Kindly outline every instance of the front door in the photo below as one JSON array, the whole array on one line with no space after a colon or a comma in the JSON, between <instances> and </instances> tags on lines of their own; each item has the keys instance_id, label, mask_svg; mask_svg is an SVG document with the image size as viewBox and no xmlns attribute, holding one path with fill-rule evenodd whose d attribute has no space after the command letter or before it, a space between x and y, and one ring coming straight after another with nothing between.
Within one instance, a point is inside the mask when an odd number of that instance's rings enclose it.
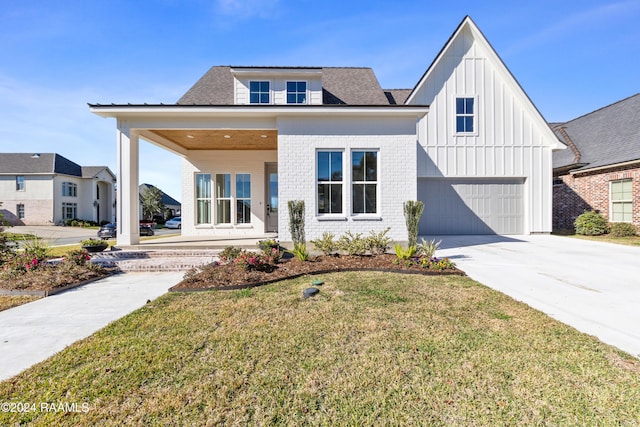
<instances>
[{"instance_id":1,"label":"front door","mask_svg":"<svg viewBox=\"0 0 640 427\"><path fill-rule=\"evenodd\" d=\"M277 163L265 163L266 177L265 178L266 186L266 213L265 232L278 232L278 184Z\"/></svg>"}]
</instances>

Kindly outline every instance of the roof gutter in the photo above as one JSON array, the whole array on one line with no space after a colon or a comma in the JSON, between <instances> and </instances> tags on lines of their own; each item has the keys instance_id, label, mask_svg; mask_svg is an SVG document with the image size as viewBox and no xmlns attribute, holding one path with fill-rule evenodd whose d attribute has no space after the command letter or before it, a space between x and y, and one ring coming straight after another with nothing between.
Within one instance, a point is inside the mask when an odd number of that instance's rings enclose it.
<instances>
[{"instance_id":1,"label":"roof gutter","mask_svg":"<svg viewBox=\"0 0 640 427\"><path fill-rule=\"evenodd\" d=\"M640 159L619 163L616 163L608 165L591 168L574 170L568 172L572 175L584 173L588 172L592 172L601 170L621 167L628 166L636 164L640 164Z\"/></svg>"}]
</instances>

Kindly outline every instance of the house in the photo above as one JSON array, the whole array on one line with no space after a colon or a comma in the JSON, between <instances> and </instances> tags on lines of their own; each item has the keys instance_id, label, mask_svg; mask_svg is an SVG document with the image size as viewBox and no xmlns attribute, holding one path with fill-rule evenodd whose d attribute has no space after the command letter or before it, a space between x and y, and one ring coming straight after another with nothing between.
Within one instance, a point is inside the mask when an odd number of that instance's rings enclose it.
<instances>
[{"instance_id":1,"label":"house","mask_svg":"<svg viewBox=\"0 0 640 427\"><path fill-rule=\"evenodd\" d=\"M117 118L119 196L119 245L138 243L137 201L139 141L141 137L182 157L182 234L193 236L259 236L275 231L283 242L290 240L287 201L305 200L306 238L318 238L324 230L336 233L380 231L390 227L389 236L398 242L408 239L402 205L407 200L423 200L426 208L419 226L421 234L509 234L550 233L552 226L552 150L564 148L474 22L466 16L413 89L384 90L370 68L214 66L174 104L143 105L90 104L90 110L100 116Z\"/></svg>"},{"instance_id":2,"label":"house","mask_svg":"<svg viewBox=\"0 0 640 427\"><path fill-rule=\"evenodd\" d=\"M553 159L553 229L573 229L573 224L577 216L587 210L596 210L613 222L630 222L640 229L640 93L567 122L552 125L553 130L561 141L567 145L569 149L555 153Z\"/></svg>"},{"instance_id":3,"label":"house","mask_svg":"<svg viewBox=\"0 0 640 427\"><path fill-rule=\"evenodd\" d=\"M12 225L48 225L59 224L68 219L83 219L97 222L113 220L115 211L115 189L116 176L105 166L81 166L56 153L33 154L29 153L0 153L0 208L6 220Z\"/></svg>"},{"instance_id":4,"label":"house","mask_svg":"<svg viewBox=\"0 0 640 427\"><path fill-rule=\"evenodd\" d=\"M156 188L160 191L161 197L161 203L165 206L165 210L162 214L164 220L169 219L180 215L181 210L181 206L180 202L179 202L156 187L150 184L140 184L139 189L140 201L142 201L142 196L148 189L152 188ZM139 218L143 220L142 210L142 206L140 206L139 214Z\"/></svg>"}]
</instances>

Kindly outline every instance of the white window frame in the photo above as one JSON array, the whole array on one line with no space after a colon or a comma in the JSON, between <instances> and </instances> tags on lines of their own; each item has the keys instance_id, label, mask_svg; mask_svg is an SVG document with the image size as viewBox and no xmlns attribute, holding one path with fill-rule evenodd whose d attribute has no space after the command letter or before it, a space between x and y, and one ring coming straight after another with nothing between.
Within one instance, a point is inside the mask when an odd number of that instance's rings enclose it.
<instances>
[{"instance_id":1,"label":"white window frame","mask_svg":"<svg viewBox=\"0 0 640 427\"><path fill-rule=\"evenodd\" d=\"M214 181L214 190L215 206L214 211L215 225L231 225L233 222L233 188L233 174L228 172L224 172L220 173L216 173ZM219 183L218 176L229 176L229 195L224 197L219 195L218 187ZM218 203L228 201L229 217L229 221L225 222L220 222L219 218L221 211Z\"/></svg>"},{"instance_id":2,"label":"white window frame","mask_svg":"<svg viewBox=\"0 0 640 427\"><path fill-rule=\"evenodd\" d=\"M286 104L293 105L304 105L309 104L309 82L305 80L287 80L285 83L285 100ZM296 83L296 91L290 93L295 95L297 100L297 96L303 93L297 90L297 84L301 83L305 84L304 96L305 96L304 102L289 102L289 97L290 91L289 93L288 87L289 83Z\"/></svg>"},{"instance_id":3,"label":"white window frame","mask_svg":"<svg viewBox=\"0 0 640 427\"><path fill-rule=\"evenodd\" d=\"M244 225L251 224L252 209L251 206L251 191L252 178L250 173L243 172L239 172L234 174L234 179L232 179L232 186L234 187L232 190L232 194L235 194L234 202L232 204L235 208L235 213L231 213L235 219L235 224L240 225ZM238 192L238 177L242 175L248 176L249 189L249 193L248 197L239 197ZM244 201L249 201L249 216L241 223L238 216L240 212L238 208L238 203Z\"/></svg>"},{"instance_id":4,"label":"white window frame","mask_svg":"<svg viewBox=\"0 0 640 427\"><path fill-rule=\"evenodd\" d=\"M25 176L23 175L17 175L16 178L16 191L21 191L21 192L26 190L26 183Z\"/></svg>"},{"instance_id":5,"label":"white window frame","mask_svg":"<svg viewBox=\"0 0 640 427\"><path fill-rule=\"evenodd\" d=\"M381 170L380 165L380 149L356 148L352 148L350 154L349 162L350 170L349 169L350 176L350 189L351 205L350 207L352 216L372 216L376 217L380 216L380 185L381 181L380 174ZM356 152L365 153L365 158L367 153L376 153L376 181L366 181L366 172L362 180L355 180L353 173L353 157ZM355 203L354 202L355 191L354 189L355 185L376 185L376 199L375 212L360 212L356 213L354 210Z\"/></svg>"},{"instance_id":6,"label":"white window frame","mask_svg":"<svg viewBox=\"0 0 640 427\"><path fill-rule=\"evenodd\" d=\"M249 80L248 91L248 98L249 104L254 105L268 105L272 104L273 95L272 92L272 82L269 80ZM268 97L268 102L262 102L260 101L255 103L251 101L251 83L267 83L269 87L267 92L257 91L259 99L261 94L267 93Z\"/></svg>"},{"instance_id":7,"label":"white window frame","mask_svg":"<svg viewBox=\"0 0 640 427\"><path fill-rule=\"evenodd\" d=\"M71 182L66 181L62 183L62 196L65 197L77 197L77 184L72 182Z\"/></svg>"},{"instance_id":8,"label":"white window frame","mask_svg":"<svg viewBox=\"0 0 640 427\"><path fill-rule=\"evenodd\" d=\"M212 179L213 175L209 172L199 172L194 174L195 216L195 222L196 226L203 225L209 225L212 223L213 215L213 210L212 191L213 183ZM208 176L208 197L199 197L198 192L198 183L199 181L198 176L202 176ZM208 212L208 221L200 222L199 205L201 204L198 202L208 202L209 207Z\"/></svg>"},{"instance_id":9,"label":"white window frame","mask_svg":"<svg viewBox=\"0 0 640 427\"><path fill-rule=\"evenodd\" d=\"M477 95L455 95L453 98L453 127L454 135L459 136L473 136L478 135L478 128L479 124L478 117L479 116L478 109L479 108L478 99ZM458 99L473 99L473 114L463 113L457 113L457 103ZM457 122L459 117L471 117L473 121L473 131L458 131Z\"/></svg>"},{"instance_id":10,"label":"white window frame","mask_svg":"<svg viewBox=\"0 0 640 427\"><path fill-rule=\"evenodd\" d=\"M613 180L609 182L609 214L610 222L624 222L633 223L633 179L629 178L625 178L623 179ZM627 182L631 185L630 199L613 200L613 186L616 184L622 184ZM621 220L617 220L614 216L614 205L616 204L624 205L629 204L631 207L631 217L629 221Z\"/></svg>"},{"instance_id":11,"label":"white window frame","mask_svg":"<svg viewBox=\"0 0 640 427\"><path fill-rule=\"evenodd\" d=\"M345 183L348 182L347 171L345 168L345 164L346 154L344 149L330 148L325 149L317 149L315 155L315 178L316 214L318 217L335 218L346 218L346 211L345 207L347 206L345 200L347 193ZM342 181L334 181L330 179L329 181L320 181L318 175L318 155L323 152L336 153L342 153L342 159L341 165L342 169ZM319 209L320 205L319 200L320 202L318 187L320 185L334 185L341 184L341 212L320 212ZM329 195L329 203L331 199Z\"/></svg>"},{"instance_id":12,"label":"white window frame","mask_svg":"<svg viewBox=\"0 0 640 427\"><path fill-rule=\"evenodd\" d=\"M65 220L70 219L74 219L78 218L77 215L77 203L73 203L63 202L62 205L62 219ZM71 215L67 215L68 212L67 209L71 209Z\"/></svg>"}]
</instances>

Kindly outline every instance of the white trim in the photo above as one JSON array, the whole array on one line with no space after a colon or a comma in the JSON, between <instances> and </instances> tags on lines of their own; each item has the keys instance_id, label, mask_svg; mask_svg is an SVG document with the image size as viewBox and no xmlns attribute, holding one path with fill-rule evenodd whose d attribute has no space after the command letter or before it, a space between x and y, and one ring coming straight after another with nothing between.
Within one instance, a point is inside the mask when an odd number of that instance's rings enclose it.
<instances>
[{"instance_id":1,"label":"white trim","mask_svg":"<svg viewBox=\"0 0 640 427\"><path fill-rule=\"evenodd\" d=\"M355 148L351 147L349 155L349 191L350 195L349 199L351 200L349 213L354 220L359 217L375 216L380 218L381 198L381 170L382 172L380 157L380 148ZM353 209L353 187L356 183L360 183L366 185L368 181L355 181L353 178L353 172L352 168L353 154L355 151L364 153L369 152L376 152L376 165L377 169L376 172L377 178L375 182L368 182L372 184L375 183L376 187L376 213L355 213Z\"/></svg>"},{"instance_id":2,"label":"white trim","mask_svg":"<svg viewBox=\"0 0 640 427\"><path fill-rule=\"evenodd\" d=\"M452 108L453 126L452 135L455 137L471 137L478 136L479 134L478 126L479 122L479 110L478 95L464 94L453 94ZM457 119L458 115L457 110L457 100L460 99L469 99L469 98L473 99L474 111L472 115L473 119L473 132L458 132L457 127ZM468 114L461 114L465 117L471 116Z\"/></svg>"},{"instance_id":3,"label":"white trim","mask_svg":"<svg viewBox=\"0 0 640 427\"><path fill-rule=\"evenodd\" d=\"M345 168L345 156L346 148L318 148L315 150L314 161L314 182L315 204L315 210L314 215L316 218L325 217L346 217L346 198L345 183L349 181L347 178ZM320 182L331 184L334 181L319 181L318 176L318 154L321 152L327 152L329 153L338 152L342 153L342 181L335 181L336 185L339 182L342 187L342 195L341 193L342 201L342 212L338 213L319 213L318 186Z\"/></svg>"},{"instance_id":4,"label":"white trim","mask_svg":"<svg viewBox=\"0 0 640 427\"><path fill-rule=\"evenodd\" d=\"M285 78L284 94L285 102L286 105L306 105L310 104L310 98L309 81L307 80L286 80ZM305 102L303 103L289 103L288 100L288 91L287 86L289 82L294 83L299 83L304 82L305 84ZM295 93L298 94L297 90Z\"/></svg>"},{"instance_id":5,"label":"white trim","mask_svg":"<svg viewBox=\"0 0 640 427\"><path fill-rule=\"evenodd\" d=\"M247 105L273 105L274 103L273 84L272 80L268 79L248 79L248 100ZM253 82L259 83L266 82L269 84L268 92L269 98L269 102L267 103L257 102L259 103L251 103L251 83ZM261 94L260 90L258 93Z\"/></svg>"},{"instance_id":6,"label":"white trim","mask_svg":"<svg viewBox=\"0 0 640 427\"><path fill-rule=\"evenodd\" d=\"M616 223L633 223L633 205L634 201L633 196L633 178L621 178L623 179L609 180L609 222ZM631 183L631 199L618 200L614 201L617 203L624 204L630 203L632 208L632 217L630 221L620 221L614 220L614 214L613 210L614 204L613 196L612 187L614 183L621 183L623 182L627 182Z\"/></svg>"}]
</instances>

